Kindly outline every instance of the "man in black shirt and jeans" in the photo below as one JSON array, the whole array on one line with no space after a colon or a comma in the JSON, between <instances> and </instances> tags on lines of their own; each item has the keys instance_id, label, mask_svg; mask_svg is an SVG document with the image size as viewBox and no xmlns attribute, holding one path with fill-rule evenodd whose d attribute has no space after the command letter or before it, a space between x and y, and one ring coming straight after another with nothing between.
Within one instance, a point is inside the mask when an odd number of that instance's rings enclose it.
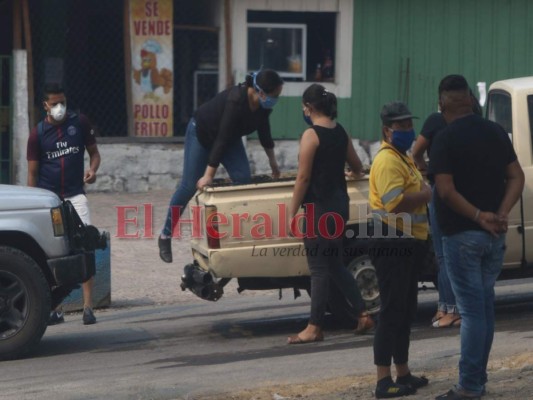
<instances>
[{"instance_id":1,"label":"man in black shirt and jeans","mask_svg":"<svg viewBox=\"0 0 533 400\"><path fill-rule=\"evenodd\" d=\"M434 177L438 196L434 196L438 222L443 232L443 249L446 266L462 319L461 330L461 357L459 363L459 383L451 390L436 399L477 399L484 393L487 380L487 365L494 334L494 286L502 266L505 247L505 233L507 229L508 214L519 198L524 184L524 175L508 136L501 126L472 113L472 99L466 79L459 75L451 75L444 78L439 85L439 105L448 125L434 140L430 156L430 170Z\"/></svg>"}]
</instances>

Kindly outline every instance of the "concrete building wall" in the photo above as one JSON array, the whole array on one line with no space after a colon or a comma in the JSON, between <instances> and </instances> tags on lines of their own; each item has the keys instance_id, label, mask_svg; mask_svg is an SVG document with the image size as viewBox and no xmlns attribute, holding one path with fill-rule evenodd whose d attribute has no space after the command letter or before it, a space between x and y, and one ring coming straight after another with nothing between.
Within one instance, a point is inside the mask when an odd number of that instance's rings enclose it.
<instances>
[{"instance_id":1,"label":"concrete building wall","mask_svg":"<svg viewBox=\"0 0 533 400\"><path fill-rule=\"evenodd\" d=\"M181 179L183 167L183 144L152 144L140 143L130 144L104 143L98 145L102 160L95 184L87 185L87 191L126 192L144 192L161 189L173 189ZM293 172L297 170L298 150L298 141L276 141L275 153L282 172ZM267 157L258 141L250 140L246 143L251 169L253 175L267 174L271 172ZM366 167L370 166L370 154L375 155L379 146L379 142L367 143L362 146L359 140L354 139L353 143L359 156ZM216 177L228 177L222 165ZM88 164L88 156L86 156L86 167Z\"/></svg>"}]
</instances>

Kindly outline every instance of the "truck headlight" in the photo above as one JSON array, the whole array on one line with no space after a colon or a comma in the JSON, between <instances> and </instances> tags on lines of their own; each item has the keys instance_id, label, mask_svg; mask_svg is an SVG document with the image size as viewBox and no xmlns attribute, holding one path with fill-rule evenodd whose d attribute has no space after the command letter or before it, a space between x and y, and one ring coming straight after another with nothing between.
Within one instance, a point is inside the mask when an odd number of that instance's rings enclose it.
<instances>
[{"instance_id":1,"label":"truck headlight","mask_svg":"<svg viewBox=\"0 0 533 400\"><path fill-rule=\"evenodd\" d=\"M54 236L62 236L66 233L65 232L63 221L63 216L62 214L61 207L56 207L51 209L51 216L54 233Z\"/></svg>"}]
</instances>

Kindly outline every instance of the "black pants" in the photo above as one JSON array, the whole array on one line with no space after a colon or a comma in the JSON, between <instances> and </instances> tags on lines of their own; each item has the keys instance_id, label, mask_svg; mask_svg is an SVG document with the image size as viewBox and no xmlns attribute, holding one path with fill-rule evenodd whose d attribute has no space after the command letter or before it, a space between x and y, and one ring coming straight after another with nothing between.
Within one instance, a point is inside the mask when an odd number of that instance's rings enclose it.
<instances>
[{"instance_id":1,"label":"black pants","mask_svg":"<svg viewBox=\"0 0 533 400\"><path fill-rule=\"evenodd\" d=\"M384 239L376 240L370 254L377 273L380 292L381 305L378 322L374 339L374 363L378 366L390 366L393 360L395 365L408 363L411 325L416 316L417 307L418 279L420 258L423 254L423 241L399 238L397 239Z\"/></svg>"},{"instance_id":2,"label":"black pants","mask_svg":"<svg viewBox=\"0 0 533 400\"><path fill-rule=\"evenodd\" d=\"M328 219L327 224L319 224L320 217L326 213L334 210L346 221L348 213L347 202L339 202L333 207L321 207L320 204L316 204L314 225L316 238L304 237L304 244L307 254L307 259L311 277L311 310L309 323L322 327L330 290L340 290L358 314L366 309L353 275L347 270L343 262L343 252L344 228L341 236L335 239L331 239L336 229L332 219ZM334 283L335 287L330 287L330 280Z\"/></svg>"}]
</instances>

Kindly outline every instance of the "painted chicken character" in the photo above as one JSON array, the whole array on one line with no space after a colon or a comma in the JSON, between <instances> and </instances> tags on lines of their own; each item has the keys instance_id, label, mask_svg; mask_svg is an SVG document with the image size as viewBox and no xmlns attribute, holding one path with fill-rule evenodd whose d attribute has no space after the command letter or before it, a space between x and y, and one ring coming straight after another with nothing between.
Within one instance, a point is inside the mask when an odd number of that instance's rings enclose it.
<instances>
[{"instance_id":1,"label":"painted chicken character","mask_svg":"<svg viewBox=\"0 0 533 400\"><path fill-rule=\"evenodd\" d=\"M157 99L154 92L157 88L161 87L166 95L172 88L172 73L169 69L165 68L158 70L157 65L157 55L163 52L161 45L156 40L148 40L143 45L140 53L141 57L141 69L137 70L134 69L133 73L135 82L141 86L141 90L145 93L144 97Z\"/></svg>"}]
</instances>

